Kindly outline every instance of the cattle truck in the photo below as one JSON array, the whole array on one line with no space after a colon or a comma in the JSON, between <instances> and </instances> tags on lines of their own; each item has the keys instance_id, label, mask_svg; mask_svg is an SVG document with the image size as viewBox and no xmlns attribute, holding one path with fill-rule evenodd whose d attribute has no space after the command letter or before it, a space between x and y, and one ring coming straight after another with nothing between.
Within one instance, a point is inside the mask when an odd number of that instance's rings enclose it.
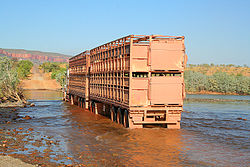
<instances>
[{"instance_id":1,"label":"cattle truck","mask_svg":"<svg viewBox=\"0 0 250 167\"><path fill-rule=\"evenodd\" d=\"M187 57L185 52L184 37L180 36L146 35L130 35L107 43L72 57L69 61L69 75L68 96L71 103L87 109L96 114L101 114L110 118L111 120L129 128L141 128L145 126L154 124L158 125L162 125L170 129L180 129L181 112L183 111L183 99L185 98L184 69L187 61Z\"/></svg>"}]
</instances>

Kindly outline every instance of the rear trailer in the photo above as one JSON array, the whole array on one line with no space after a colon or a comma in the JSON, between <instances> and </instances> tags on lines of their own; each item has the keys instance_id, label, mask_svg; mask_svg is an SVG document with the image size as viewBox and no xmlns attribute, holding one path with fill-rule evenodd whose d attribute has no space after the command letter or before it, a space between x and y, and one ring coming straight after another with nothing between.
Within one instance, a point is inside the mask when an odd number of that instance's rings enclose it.
<instances>
[{"instance_id":1,"label":"rear trailer","mask_svg":"<svg viewBox=\"0 0 250 167\"><path fill-rule=\"evenodd\" d=\"M141 128L145 125L156 124L164 125L168 128L180 129L181 113L183 109L183 100L185 96L184 78L183 76L187 58L185 52L184 37L155 35L132 35L113 41L90 50L89 55L84 55L89 58L90 63L86 65L82 64L83 68L90 69L86 74L86 81L89 75L89 91L72 92L70 87L69 91L72 96L83 97L84 92L88 100L92 112L108 116L113 120L130 128ZM71 76L71 65L70 70L70 78ZM72 60L70 58L70 65ZM88 92L88 97L86 94Z\"/></svg>"},{"instance_id":2,"label":"rear trailer","mask_svg":"<svg viewBox=\"0 0 250 167\"><path fill-rule=\"evenodd\" d=\"M69 59L69 68L68 87L69 99L71 103L72 104L76 104L83 108L88 108L89 100L89 62L90 64L89 57L89 51L86 51L73 57Z\"/></svg>"}]
</instances>

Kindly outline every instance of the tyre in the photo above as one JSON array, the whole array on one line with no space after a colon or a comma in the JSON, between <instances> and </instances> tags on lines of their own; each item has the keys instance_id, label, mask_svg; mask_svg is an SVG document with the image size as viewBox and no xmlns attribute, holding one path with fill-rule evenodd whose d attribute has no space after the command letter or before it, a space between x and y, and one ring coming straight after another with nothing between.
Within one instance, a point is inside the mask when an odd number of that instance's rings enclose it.
<instances>
[{"instance_id":1,"label":"tyre","mask_svg":"<svg viewBox=\"0 0 250 167\"><path fill-rule=\"evenodd\" d=\"M126 110L124 110L123 119L123 124L125 128L128 128L129 126L128 111Z\"/></svg>"},{"instance_id":2,"label":"tyre","mask_svg":"<svg viewBox=\"0 0 250 167\"><path fill-rule=\"evenodd\" d=\"M121 108L118 108L117 113L117 123L122 124L123 123L123 119L122 115Z\"/></svg>"},{"instance_id":3,"label":"tyre","mask_svg":"<svg viewBox=\"0 0 250 167\"><path fill-rule=\"evenodd\" d=\"M92 107L91 112L94 113L95 113L95 102L92 102L92 106L91 109Z\"/></svg>"},{"instance_id":4,"label":"tyre","mask_svg":"<svg viewBox=\"0 0 250 167\"><path fill-rule=\"evenodd\" d=\"M112 107L111 112L111 120L114 122L116 122L116 112L115 107Z\"/></svg>"}]
</instances>

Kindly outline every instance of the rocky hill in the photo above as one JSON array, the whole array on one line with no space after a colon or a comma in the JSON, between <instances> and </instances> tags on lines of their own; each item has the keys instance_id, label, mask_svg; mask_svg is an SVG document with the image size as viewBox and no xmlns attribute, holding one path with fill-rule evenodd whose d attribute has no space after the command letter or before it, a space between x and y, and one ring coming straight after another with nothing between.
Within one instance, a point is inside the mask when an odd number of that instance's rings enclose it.
<instances>
[{"instance_id":1,"label":"rocky hill","mask_svg":"<svg viewBox=\"0 0 250 167\"><path fill-rule=\"evenodd\" d=\"M68 62L68 59L72 56L56 53L46 52L34 51L19 49L6 49L0 48L0 56L5 56L13 58L21 59L23 60L25 59L30 60L37 63L40 63L48 61L53 62Z\"/></svg>"}]
</instances>

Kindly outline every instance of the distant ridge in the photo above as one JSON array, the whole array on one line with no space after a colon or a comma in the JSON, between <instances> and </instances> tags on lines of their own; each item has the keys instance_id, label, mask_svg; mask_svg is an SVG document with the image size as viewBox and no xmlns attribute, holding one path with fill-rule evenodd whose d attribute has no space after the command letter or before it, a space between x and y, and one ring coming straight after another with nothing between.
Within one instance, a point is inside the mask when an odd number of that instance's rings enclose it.
<instances>
[{"instance_id":1,"label":"distant ridge","mask_svg":"<svg viewBox=\"0 0 250 167\"><path fill-rule=\"evenodd\" d=\"M36 51L20 49L6 49L0 48L0 56L6 56L8 57L15 58L23 60L30 60L37 63L48 62L46 61L55 62L68 62L68 60L71 56L70 55L66 55L57 53L47 52Z\"/></svg>"}]
</instances>

